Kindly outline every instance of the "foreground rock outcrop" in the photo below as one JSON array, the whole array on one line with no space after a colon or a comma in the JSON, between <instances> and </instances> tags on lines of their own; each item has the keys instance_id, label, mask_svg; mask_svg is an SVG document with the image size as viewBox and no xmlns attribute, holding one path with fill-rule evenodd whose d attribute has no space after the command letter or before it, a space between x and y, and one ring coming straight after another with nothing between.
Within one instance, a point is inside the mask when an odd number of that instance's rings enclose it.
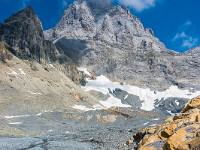
<instances>
[{"instance_id":1,"label":"foreground rock outcrop","mask_svg":"<svg viewBox=\"0 0 200 150\"><path fill-rule=\"evenodd\" d=\"M200 95L199 97L189 100L183 107L180 113L174 116L169 117L163 124L156 127L154 127L142 130L133 136L125 145L130 145L130 147L133 146L133 143L137 143L136 144L137 149L142 150L162 150L160 149L167 150L186 150L190 149L195 150L199 150L200 148Z\"/></svg>"}]
</instances>

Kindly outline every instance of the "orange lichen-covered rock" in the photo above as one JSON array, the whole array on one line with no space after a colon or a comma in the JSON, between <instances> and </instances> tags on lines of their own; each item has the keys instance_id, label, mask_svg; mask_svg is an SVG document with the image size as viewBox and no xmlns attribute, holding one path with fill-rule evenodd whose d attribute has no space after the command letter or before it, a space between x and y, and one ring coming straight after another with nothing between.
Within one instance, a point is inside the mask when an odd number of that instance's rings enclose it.
<instances>
[{"instance_id":1,"label":"orange lichen-covered rock","mask_svg":"<svg viewBox=\"0 0 200 150\"><path fill-rule=\"evenodd\" d=\"M181 113L183 113L193 108L200 108L200 97L197 97L197 98L190 100L184 105L181 111Z\"/></svg>"},{"instance_id":2,"label":"orange lichen-covered rock","mask_svg":"<svg viewBox=\"0 0 200 150\"><path fill-rule=\"evenodd\" d=\"M83 96L78 93L74 93L73 96L78 100L83 100Z\"/></svg>"},{"instance_id":3,"label":"orange lichen-covered rock","mask_svg":"<svg viewBox=\"0 0 200 150\"><path fill-rule=\"evenodd\" d=\"M199 137L197 138L193 139L195 140L190 140L192 141L188 143L189 147L192 149L198 149L199 150L200 148L200 138Z\"/></svg>"},{"instance_id":4,"label":"orange lichen-covered rock","mask_svg":"<svg viewBox=\"0 0 200 150\"><path fill-rule=\"evenodd\" d=\"M190 150L188 149L200 150L200 95L199 97L189 100L183 107L180 114L178 114L174 116L169 117L163 124L153 128L145 129L139 132L135 135L132 137L134 137L133 141L137 142L137 146L139 150Z\"/></svg>"}]
</instances>

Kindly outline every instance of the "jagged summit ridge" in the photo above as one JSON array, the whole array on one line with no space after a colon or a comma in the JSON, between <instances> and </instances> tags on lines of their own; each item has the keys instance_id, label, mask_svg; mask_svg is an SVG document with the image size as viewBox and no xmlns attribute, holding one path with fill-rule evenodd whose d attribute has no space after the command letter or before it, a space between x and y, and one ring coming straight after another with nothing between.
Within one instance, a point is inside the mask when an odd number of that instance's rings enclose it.
<instances>
[{"instance_id":1,"label":"jagged summit ridge","mask_svg":"<svg viewBox=\"0 0 200 150\"><path fill-rule=\"evenodd\" d=\"M14 14L4 21L4 23L9 23L13 21L22 20L34 17L35 16L37 15L35 14L33 9L32 6L30 6L20 11L15 14Z\"/></svg>"},{"instance_id":2,"label":"jagged summit ridge","mask_svg":"<svg viewBox=\"0 0 200 150\"><path fill-rule=\"evenodd\" d=\"M32 59L37 61L41 63L43 63L46 61L54 61L55 59L56 51L55 51L51 49L48 49L44 46L48 45L48 43L44 38L42 25L40 20L36 14L34 12L32 7L29 7L13 15L3 22L5 23L0 25L0 41L3 41L13 48L12 54L13 53L17 56L26 59Z\"/></svg>"},{"instance_id":3,"label":"jagged summit ridge","mask_svg":"<svg viewBox=\"0 0 200 150\"><path fill-rule=\"evenodd\" d=\"M147 46L153 47L152 51L153 50L159 50L157 51L165 50L165 46L156 38L153 35L152 30L147 29L145 30L142 24L138 18L131 14L127 8L124 8L110 4L102 9L101 6L97 5L93 1L89 2L84 0L82 1L77 1L70 5L68 9L64 13L61 20L56 26L56 27L50 30L45 32L46 38L52 40L56 40L55 41L64 36L66 36L69 38L76 38L84 40L91 40L100 41L104 42L108 44L114 44L127 45L126 47L130 46L138 50L137 46L138 48L145 41Z\"/></svg>"}]
</instances>

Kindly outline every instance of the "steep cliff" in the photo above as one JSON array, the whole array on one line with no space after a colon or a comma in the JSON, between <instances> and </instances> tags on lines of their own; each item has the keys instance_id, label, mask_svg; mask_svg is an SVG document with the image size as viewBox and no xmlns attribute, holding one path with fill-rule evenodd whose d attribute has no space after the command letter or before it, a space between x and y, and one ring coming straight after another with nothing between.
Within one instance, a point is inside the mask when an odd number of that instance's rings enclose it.
<instances>
[{"instance_id":1,"label":"steep cliff","mask_svg":"<svg viewBox=\"0 0 200 150\"><path fill-rule=\"evenodd\" d=\"M43 30L42 25L39 18L38 17L34 12L32 7L28 7L21 11L20 11L12 16L8 19L4 21L4 24L0 24L0 41L6 44L9 48L8 50L13 54L18 57L22 59L34 61L36 61L44 65L49 64L55 64L55 67L64 73L74 81L75 83L84 85L85 83L83 74L77 70L76 66L70 58L65 55L59 53L59 52L53 43L44 39Z\"/></svg>"},{"instance_id":2,"label":"steep cliff","mask_svg":"<svg viewBox=\"0 0 200 150\"><path fill-rule=\"evenodd\" d=\"M4 24L1 24L0 33L0 40L5 42L6 43L13 49L12 53L21 58L26 59L30 59L35 60L41 63L45 63L49 61L55 62L57 53L55 47L51 46L51 44L44 40L43 31L42 25L37 15L35 15L32 7L29 7L15 14L8 19L4 21Z\"/></svg>"}]
</instances>

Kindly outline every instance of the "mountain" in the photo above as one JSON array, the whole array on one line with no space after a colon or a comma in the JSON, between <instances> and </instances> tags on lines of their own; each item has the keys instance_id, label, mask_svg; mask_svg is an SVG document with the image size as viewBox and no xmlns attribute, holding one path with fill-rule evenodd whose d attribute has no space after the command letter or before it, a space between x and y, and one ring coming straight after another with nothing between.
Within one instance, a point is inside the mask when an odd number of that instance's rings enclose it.
<instances>
[{"instance_id":1,"label":"mountain","mask_svg":"<svg viewBox=\"0 0 200 150\"><path fill-rule=\"evenodd\" d=\"M85 150L96 149L123 149L124 143L140 130L161 124L165 119L171 115L177 115L180 111L185 102L194 97L200 95L199 86L199 61L198 56L196 57L178 53L167 49L158 39L154 37L152 29L144 29L138 18L132 15L128 9L124 6L114 6L106 0L99 1L93 0L89 2L81 0L71 5L64 13L62 19L58 25L53 29L43 32L42 25L38 17L34 12L32 7L28 7L12 16L0 25L0 145L0 149L81 149ZM184 113L194 105L185 105ZM185 117L188 112L186 114L179 114L180 118ZM176 120L176 116L172 118Z\"/></svg>"},{"instance_id":2,"label":"mountain","mask_svg":"<svg viewBox=\"0 0 200 150\"><path fill-rule=\"evenodd\" d=\"M8 19L4 21L4 24L1 24L0 28L1 34L0 40L3 41L9 45L13 49L12 53L21 58L26 59L30 59L38 61L39 63L43 63L43 64L49 61L50 63L50 61L54 62L56 58L55 59L56 55L57 51L56 51L55 47L52 46L50 42L44 40L43 31L43 29L40 21L37 15L35 15L32 7L28 7L28 8L23 10L12 16Z\"/></svg>"},{"instance_id":3,"label":"mountain","mask_svg":"<svg viewBox=\"0 0 200 150\"><path fill-rule=\"evenodd\" d=\"M80 0L75 2L66 10L65 10L61 19L55 27L44 32L45 38L52 41L56 46L58 48L63 50L65 54L71 58L77 65L86 68L95 75L98 76L102 74L106 76L113 81L117 81L139 86L142 87L152 87L158 90L166 89L173 85L179 86L180 88L193 86L197 88L200 80L198 75L197 75L200 70L200 63L199 59L167 49L163 43L159 41L159 39L154 36L152 29L144 28L139 18L130 13L129 9L124 6L116 6L110 3L105 5L102 0L101 5L95 1Z\"/></svg>"},{"instance_id":4,"label":"mountain","mask_svg":"<svg viewBox=\"0 0 200 150\"><path fill-rule=\"evenodd\" d=\"M44 39L43 30L42 25L38 17L34 12L32 7L28 7L10 17L9 19L5 20L4 24L0 24L0 71L1 69L0 78L0 86L1 84L0 93L1 97L0 98L2 114L8 114L16 112L17 113L23 112L35 113L39 111L52 110L71 110L75 104L79 104L82 102L76 102L80 97L85 98L83 104L86 103L88 107L98 103L92 96L85 92L78 86L85 85L85 75L83 72L79 72L76 66L70 58L65 55L59 53L59 52L53 43ZM68 101L65 99L71 99ZM9 107L9 109L5 109Z\"/></svg>"},{"instance_id":5,"label":"mountain","mask_svg":"<svg viewBox=\"0 0 200 150\"><path fill-rule=\"evenodd\" d=\"M37 62L44 65L49 64L55 64L55 67L60 70L73 80L75 83L84 84L85 84L84 77L80 71L79 73L75 65L72 60L65 55L60 54L59 52L53 43L44 39L43 30L42 25L39 18L38 17L34 12L32 7L29 7L15 14L8 19L4 21L4 24L0 24L0 41L9 45L9 51L13 54L19 58Z\"/></svg>"}]
</instances>

